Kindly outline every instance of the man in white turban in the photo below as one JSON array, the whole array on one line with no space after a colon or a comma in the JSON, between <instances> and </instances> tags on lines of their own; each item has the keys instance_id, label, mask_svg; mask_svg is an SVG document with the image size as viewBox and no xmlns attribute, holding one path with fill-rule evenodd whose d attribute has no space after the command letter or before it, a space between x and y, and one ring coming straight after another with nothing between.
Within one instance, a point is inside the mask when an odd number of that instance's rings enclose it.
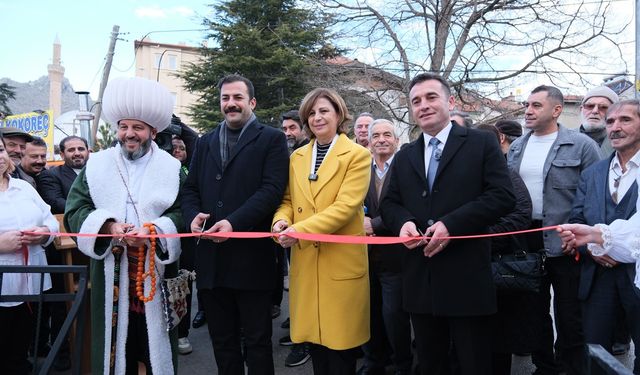
<instances>
[{"instance_id":1,"label":"man in white turban","mask_svg":"<svg viewBox=\"0 0 640 375\"><path fill-rule=\"evenodd\" d=\"M180 183L180 163L153 142L154 137L170 124L173 105L170 93L158 83L140 78L112 80L107 86L103 98L104 117L117 131L118 145L92 155L72 187L68 196L65 213L65 225L71 232L91 234L112 234L112 238L77 237L78 249L91 258L91 274L92 374L120 374L138 373L138 361L144 364L148 374L172 374L177 372L176 330L168 331L163 313L160 283L164 276L171 277L177 272L175 263L181 252L179 238L165 238L152 241L139 237L150 233L150 223L158 234L174 234L183 224L177 199Z\"/></svg>"}]
</instances>

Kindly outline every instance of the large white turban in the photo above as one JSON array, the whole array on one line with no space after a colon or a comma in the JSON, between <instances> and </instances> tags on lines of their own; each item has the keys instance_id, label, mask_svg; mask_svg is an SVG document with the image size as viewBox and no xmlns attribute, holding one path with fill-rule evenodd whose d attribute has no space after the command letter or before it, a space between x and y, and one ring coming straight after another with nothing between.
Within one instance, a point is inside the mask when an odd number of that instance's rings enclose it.
<instances>
[{"instance_id":1,"label":"large white turban","mask_svg":"<svg viewBox=\"0 0 640 375\"><path fill-rule=\"evenodd\" d=\"M115 128L119 121L125 119L130 119L142 121L156 129L160 132L167 128L170 124L173 110L173 98L167 89L158 83L147 79L137 77L135 78L121 78L115 79L109 82L106 87L103 95L102 106L105 119Z\"/></svg>"}]
</instances>

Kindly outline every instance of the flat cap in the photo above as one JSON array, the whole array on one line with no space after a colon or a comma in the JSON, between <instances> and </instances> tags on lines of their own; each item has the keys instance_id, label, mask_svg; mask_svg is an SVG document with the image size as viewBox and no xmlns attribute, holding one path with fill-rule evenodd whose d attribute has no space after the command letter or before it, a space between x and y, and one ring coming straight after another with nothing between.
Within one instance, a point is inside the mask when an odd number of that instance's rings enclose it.
<instances>
[{"instance_id":1,"label":"flat cap","mask_svg":"<svg viewBox=\"0 0 640 375\"><path fill-rule=\"evenodd\" d=\"M518 137L522 135L523 131L522 130L522 126L517 121L509 120L501 120L496 122L495 126L499 131L501 133L506 135Z\"/></svg>"},{"instance_id":2,"label":"flat cap","mask_svg":"<svg viewBox=\"0 0 640 375\"><path fill-rule=\"evenodd\" d=\"M24 138L26 142L30 142L33 141L33 136L27 133L21 129L16 127L4 127L0 128L0 134L4 137L16 137L18 136Z\"/></svg>"}]
</instances>

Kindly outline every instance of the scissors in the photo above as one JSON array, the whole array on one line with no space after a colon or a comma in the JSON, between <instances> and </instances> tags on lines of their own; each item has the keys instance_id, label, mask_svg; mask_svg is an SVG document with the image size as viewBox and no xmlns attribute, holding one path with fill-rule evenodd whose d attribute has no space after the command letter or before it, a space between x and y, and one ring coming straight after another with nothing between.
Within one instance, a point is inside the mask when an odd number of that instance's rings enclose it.
<instances>
[{"instance_id":1,"label":"scissors","mask_svg":"<svg viewBox=\"0 0 640 375\"><path fill-rule=\"evenodd\" d=\"M425 233L424 233L418 228L416 228L416 229L422 238L420 242L419 242L417 246L419 246L423 245L423 241L425 243L428 243L428 240L425 239Z\"/></svg>"},{"instance_id":2,"label":"scissors","mask_svg":"<svg viewBox=\"0 0 640 375\"><path fill-rule=\"evenodd\" d=\"M208 219L205 219L202 225L201 230L201 234L204 231L207 220ZM200 244L199 243L202 237L202 235L200 235L200 238L199 236L196 242L196 246Z\"/></svg>"}]
</instances>

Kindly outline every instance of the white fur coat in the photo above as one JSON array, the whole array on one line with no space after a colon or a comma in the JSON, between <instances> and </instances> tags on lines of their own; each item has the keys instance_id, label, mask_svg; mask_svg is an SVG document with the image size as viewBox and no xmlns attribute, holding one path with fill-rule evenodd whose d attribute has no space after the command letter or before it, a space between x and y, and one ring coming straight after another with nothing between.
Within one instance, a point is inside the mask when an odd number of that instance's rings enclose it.
<instances>
[{"instance_id":1,"label":"white fur coat","mask_svg":"<svg viewBox=\"0 0 640 375\"><path fill-rule=\"evenodd\" d=\"M119 145L91 155L86 167L86 178L91 198L96 209L88 215L81 227L80 233L98 233L103 224L110 219L120 222L125 222L128 194L117 168L126 176ZM139 176L142 180L140 199L136 204L141 223L152 222L156 227L158 233L178 233L174 224L168 217L160 216L175 203L178 194L180 182L180 163L170 155L152 143L152 154L146 168ZM156 297L145 305L145 310L149 342L150 360L154 374L173 374L172 353L160 296L160 285L165 266L178 260L181 251L179 238L162 239L162 247L167 253L168 257L165 261L156 257L156 264L159 274L157 280ZM78 237L78 248L89 257L104 261L105 294L104 314L105 318L104 363L104 373L108 375L111 340L111 326L114 267L114 257L109 248L104 254L99 255L95 250L96 237ZM121 257L119 285L120 295L118 306L120 312L117 325L116 374L124 374L126 365L125 356L125 344L127 339L129 300L129 281L127 256L126 251ZM147 277L144 287L145 295L149 294L151 281ZM144 269L148 271L148 261Z\"/></svg>"}]
</instances>

